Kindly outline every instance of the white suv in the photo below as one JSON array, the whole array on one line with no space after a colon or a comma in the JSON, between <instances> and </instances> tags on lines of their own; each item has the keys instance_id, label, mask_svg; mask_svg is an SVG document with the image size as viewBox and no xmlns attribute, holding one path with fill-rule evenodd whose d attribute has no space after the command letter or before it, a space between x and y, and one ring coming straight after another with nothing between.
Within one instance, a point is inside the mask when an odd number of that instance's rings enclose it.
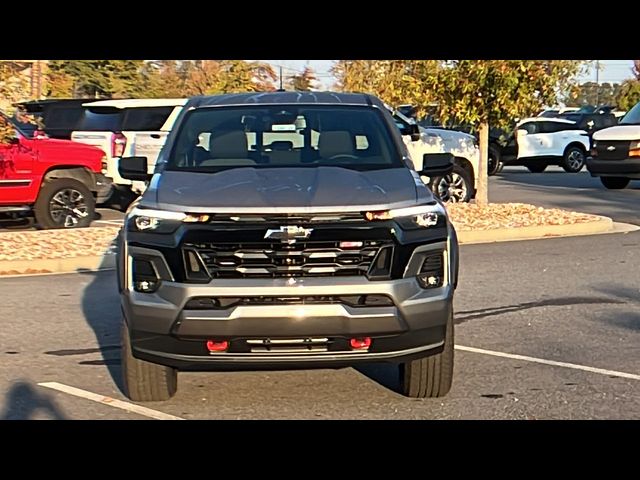
<instances>
[{"instance_id":1,"label":"white suv","mask_svg":"<svg viewBox=\"0 0 640 480\"><path fill-rule=\"evenodd\" d=\"M479 169L479 149L474 136L458 131L431 127L427 128L419 127L414 120L407 117L398 111L393 111L393 117L402 134L403 141L407 147L416 171L422 170L423 154L428 153L451 153L454 157L454 169L450 175L430 179L429 183L433 191L445 202L469 202L475 195L475 191ZM411 129L419 128L419 137L412 138Z\"/></svg>"},{"instance_id":2,"label":"white suv","mask_svg":"<svg viewBox=\"0 0 640 480\"><path fill-rule=\"evenodd\" d=\"M157 157L177 117L187 99L126 99L122 100L105 100L82 104L85 111L77 130L71 133L71 140L99 147L104 151L107 157L107 176L112 179L115 186L122 191L132 191L138 194L144 192L145 182L132 182L121 177L118 171L118 161L120 157L141 156L147 157L149 172L153 172Z\"/></svg>"},{"instance_id":3,"label":"white suv","mask_svg":"<svg viewBox=\"0 0 640 480\"><path fill-rule=\"evenodd\" d=\"M587 153L590 149L590 138L588 132L578 128L576 122L558 118L535 117L522 120L517 125L515 135L517 150L515 157L505 158L505 165L525 165L531 172L538 173L543 172L548 165L560 165L566 172L575 173L580 171L585 164Z\"/></svg>"}]
</instances>

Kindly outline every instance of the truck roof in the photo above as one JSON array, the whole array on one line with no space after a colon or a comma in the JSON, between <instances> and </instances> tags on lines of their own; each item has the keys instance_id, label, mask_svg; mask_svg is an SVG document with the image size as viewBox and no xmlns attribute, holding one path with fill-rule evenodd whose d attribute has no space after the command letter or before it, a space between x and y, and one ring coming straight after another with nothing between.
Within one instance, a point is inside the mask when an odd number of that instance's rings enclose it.
<instances>
[{"instance_id":1,"label":"truck roof","mask_svg":"<svg viewBox=\"0 0 640 480\"><path fill-rule=\"evenodd\" d=\"M195 108L213 106L269 104L317 104L350 105L375 105L384 109L383 103L376 97L371 95L359 93L325 92L312 92L279 91L275 92L260 92L229 94L193 97L186 106Z\"/></svg>"}]
</instances>

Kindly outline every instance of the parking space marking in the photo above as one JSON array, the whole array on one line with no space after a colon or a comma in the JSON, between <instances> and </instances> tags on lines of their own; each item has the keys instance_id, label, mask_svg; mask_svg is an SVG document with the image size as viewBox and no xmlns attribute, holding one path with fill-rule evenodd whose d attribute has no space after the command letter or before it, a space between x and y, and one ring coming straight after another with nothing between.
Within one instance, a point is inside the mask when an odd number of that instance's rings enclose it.
<instances>
[{"instance_id":1,"label":"parking space marking","mask_svg":"<svg viewBox=\"0 0 640 480\"><path fill-rule=\"evenodd\" d=\"M44 382L37 385L58 391L106 405L158 420L186 420L183 418L179 417L131 403L115 399L77 388L56 382Z\"/></svg>"},{"instance_id":2,"label":"parking space marking","mask_svg":"<svg viewBox=\"0 0 640 480\"><path fill-rule=\"evenodd\" d=\"M631 379L636 380L640 380L640 375L586 366L572 363L562 362L527 356L507 353L471 347L459 345L455 345L455 349L458 350L494 356L526 361L530 362L579 370L605 375Z\"/></svg>"}]
</instances>

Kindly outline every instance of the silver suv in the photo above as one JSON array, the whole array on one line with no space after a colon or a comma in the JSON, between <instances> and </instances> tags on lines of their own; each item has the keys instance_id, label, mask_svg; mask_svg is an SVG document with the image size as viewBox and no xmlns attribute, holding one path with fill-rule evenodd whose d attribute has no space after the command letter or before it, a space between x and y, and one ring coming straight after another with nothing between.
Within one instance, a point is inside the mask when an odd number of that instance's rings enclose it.
<instances>
[{"instance_id":1,"label":"silver suv","mask_svg":"<svg viewBox=\"0 0 640 480\"><path fill-rule=\"evenodd\" d=\"M129 209L120 239L118 277L124 317L122 366L127 396L136 401L164 400L176 393L178 370L345 367L360 363L384 361L398 363L402 392L411 397L441 397L450 390L453 370L453 297L458 275L458 248L456 235L442 204L419 178L448 175L454 166L451 154L426 154L422 172L416 172L393 118L378 98L364 94L276 92L255 94L235 94L192 98L186 105L159 156L154 176L148 177L145 157L122 158L119 169L124 179L150 181L144 195Z\"/></svg>"}]
</instances>

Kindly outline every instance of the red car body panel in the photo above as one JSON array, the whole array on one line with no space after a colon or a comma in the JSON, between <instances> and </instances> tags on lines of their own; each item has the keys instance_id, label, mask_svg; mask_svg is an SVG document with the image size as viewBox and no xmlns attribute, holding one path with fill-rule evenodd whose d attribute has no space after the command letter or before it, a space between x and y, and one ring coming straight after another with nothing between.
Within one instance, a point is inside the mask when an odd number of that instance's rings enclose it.
<instances>
[{"instance_id":1,"label":"red car body panel","mask_svg":"<svg viewBox=\"0 0 640 480\"><path fill-rule=\"evenodd\" d=\"M98 148L71 141L46 138L29 138L18 134L17 143L7 144L0 144L0 205L32 204L36 201L44 176L51 170L61 168L84 168L95 174L101 174L104 152Z\"/></svg>"}]
</instances>

